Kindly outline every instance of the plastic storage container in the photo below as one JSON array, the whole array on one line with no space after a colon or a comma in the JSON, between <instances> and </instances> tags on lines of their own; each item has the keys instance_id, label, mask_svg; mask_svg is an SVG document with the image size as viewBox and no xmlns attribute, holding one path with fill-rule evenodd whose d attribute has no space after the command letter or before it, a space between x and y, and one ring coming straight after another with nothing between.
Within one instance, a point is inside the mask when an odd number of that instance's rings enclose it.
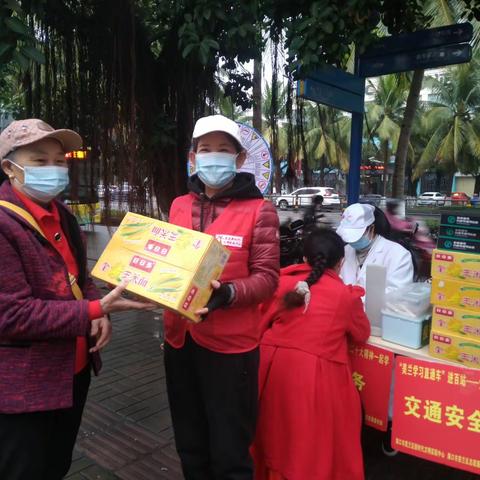
<instances>
[{"instance_id":1,"label":"plastic storage container","mask_svg":"<svg viewBox=\"0 0 480 480\"><path fill-rule=\"evenodd\" d=\"M385 297L385 304L383 311L392 314L401 318L411 318L415 319L423 317L426 314L430 312L430 307L431 285L426 283L413 283L406 286L388 293Z\"/></svg>"},{"instance_id":2,"label":"plastic storage container","mask_svg":"<svg viewBox=\"0 0 480 480\"><path fill-rule=\"evenodd\" d=\"M401 316L396 313L382 311L382 338L387 341L414 349L418 349L428 344L431 324L431 316L429 313L419 317L414 318L405 316Z\"/></svg>"}]
</instances>

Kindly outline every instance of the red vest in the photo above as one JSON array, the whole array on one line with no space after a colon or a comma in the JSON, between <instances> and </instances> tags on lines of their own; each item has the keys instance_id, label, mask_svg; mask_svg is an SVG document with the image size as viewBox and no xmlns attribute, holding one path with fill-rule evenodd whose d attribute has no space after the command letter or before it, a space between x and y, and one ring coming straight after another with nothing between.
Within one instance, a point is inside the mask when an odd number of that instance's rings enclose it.
<instances>
[{"instance_id":1,"label":"red vest","mask_svg":"<svg viewBox=\"0 0 480 480\"><path fill-rule=\"evenodd\" d=\"M251 350L258 346L261 332L259 306L253 305L247 307L220 309L209 314L206 320L197 324L188 323L186 319L170 311L164 311L165 340L174 348L181 348L184 344L187 328L196 343L210 350L222 353L239 353ZM205 232L215 237L231 251L231 255L220 280L224 282L249 276L249 256L253 233L259 211L264 203L263 199L232 200ZM176 198L171 206L169 222L187 228L192 229L192 207L194 198L191 194Z\"/></svg>"}]
</instances>

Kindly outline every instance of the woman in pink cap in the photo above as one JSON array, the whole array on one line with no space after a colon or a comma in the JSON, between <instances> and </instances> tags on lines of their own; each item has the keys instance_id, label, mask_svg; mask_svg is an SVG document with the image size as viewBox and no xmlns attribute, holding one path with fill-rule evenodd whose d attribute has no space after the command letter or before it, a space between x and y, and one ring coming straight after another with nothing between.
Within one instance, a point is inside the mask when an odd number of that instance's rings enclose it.
<instances>
[{"instance_id":1,"label":"woman in pink cap","mask_svg":"<svg viewBox=\"0 0 480 480\"><path fill-rule=\"evenodd\" d=\"M153 308L151 304L122 299L121 295L126 286L118 287L102 298L87 272L86 252L79 226L70 211L55 198L68 186L69 176L65 153L82 147L82 138L71 130L55 130L40 119L13 121L0 135L0 160L3 173L9 178L0 184L0 257L2 261L2 276L0 282L0 478L7 480L59 480L67 474L90 383L90 368L97 372L101 366L98 351L109 342L111 334L110 313L123 310Z\"/></svg>"}]
</instances>

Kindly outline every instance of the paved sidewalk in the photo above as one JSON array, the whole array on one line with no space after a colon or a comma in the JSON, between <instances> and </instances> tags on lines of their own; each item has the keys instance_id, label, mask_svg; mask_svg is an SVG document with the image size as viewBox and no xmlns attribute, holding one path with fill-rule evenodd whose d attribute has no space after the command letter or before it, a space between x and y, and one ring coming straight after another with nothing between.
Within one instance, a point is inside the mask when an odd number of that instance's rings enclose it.
<instances>
[{"instance_id":1,"label":"paved sidewalk","mask_svg":"<svg viewBox=\"0 0 480 480\"><path fill-rule=\"evenodd\" d=\"M88 399L74 454L74 459L67 480L111 480L115 479L130 480L179 480L183 478L178 457L175 451L171 421L167 398L162 349L163 333L161 315L154 312L130 312L112 315L113 335L111 343L102 351L103 367L100 377L93 377ZM87 232L89 265L93 266L109 239L106 227L95 226L95 232Z\"/></svg>"},{"instance_id":2,"label":"paved sidewalk","mask_svg":"<svg viewBox=\"0 0 480 480\"><path fill-rule=\"evenodd\" d=\"M68 478L69 480L102 479L144 480L163 479L175 480L183 478L174 446L170 415L167 400L163 356L160 346L161 340L161 321L159 315L150 313L130 313L118 315L113 317L114 333L113 341L103 352L104 369L98 378L93 378L88 400L74 455L74 459Z\"/></svg>"}]
</instances>

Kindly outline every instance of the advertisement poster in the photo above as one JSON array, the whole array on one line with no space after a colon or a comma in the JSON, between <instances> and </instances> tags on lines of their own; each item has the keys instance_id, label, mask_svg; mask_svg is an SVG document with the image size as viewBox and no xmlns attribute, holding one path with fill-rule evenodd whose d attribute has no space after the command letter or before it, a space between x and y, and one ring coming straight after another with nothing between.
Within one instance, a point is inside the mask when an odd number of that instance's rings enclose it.
<instances>
[{"instance_id":1,"label":"advertisement poster","mask_svg":"<svg viewBox=\"0 0 480 480\"><path fill-rule=\"evenodd\" d=\"M352 345L350 348L350 356L354 383L359 391L364 412L364 418L365 424L381 431L386 431L388 423L388 411L390 391L394 360L394 354L388 350L365 344L360 345Z\"/></svg>"},{"instance_id":2,"label":"advertisement poster","mask_svg":"<svg viewBox=\"0 0 480 480\"><path fill-rule=\"evenodd\" d=\"M475 473L480 475L480 370L470 369L408 358L399 356L396 361L392 445L396 449L405 453Z\"/></svg>"}]
</instances>

